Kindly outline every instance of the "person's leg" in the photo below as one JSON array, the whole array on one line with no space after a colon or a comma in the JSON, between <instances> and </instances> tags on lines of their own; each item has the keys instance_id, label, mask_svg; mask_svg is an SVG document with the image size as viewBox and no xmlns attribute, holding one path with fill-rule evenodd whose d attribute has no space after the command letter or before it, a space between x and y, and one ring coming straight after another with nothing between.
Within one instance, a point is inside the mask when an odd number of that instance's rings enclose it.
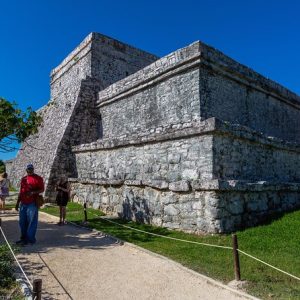
<instances>
[{"instance_id":1,"label":"person's leg","mask_svg":"<svg viewBox=\"0 0 300 300\"><path fill-rule=\"evenodd\" d=\"M1 195L0 200L0 208L2 211L3 207L3 198Z\"/></svg>"},{"instance_id":2,"label":"person's leg","mask_svg":"<svg viewBox=\"0 0 300 300\"><path fill-rule=\"evenodd\" d=\"M62 206L62 220L63 224L65 224L66 212L66 207L64 206Z\"/></svg>"},{"instance_id":3,"label":"person's leg","mask_svg":"<svg viewBox=\"0 0 300 300\"><path fill-rule=\"evenodd\" d=\"M5 210L5 201L6 197L3 197L2 200L2 209Z\"/></svg>"},{"instance_id":4,"label":"person's leg","mask_svg":"<svg viewBox=\"0 0 300 300\"><path fill-rule=\"evenodd\" d=\"M20 239L25 242L27 241L27 230L28 226L27 217L27 205L21 204L19 208L19 224L21 232L21 237Z\"/></svg>"},{"instance_id":5,"label":"person's leg","mask_svg":"<svg viewBox=\"0 0 300 300\"><path fill-rule=\"evenodd\" d=\"M60 210L60 224L63 224L63 208L60 204L59 208Z\"/></svg>"},{"instance_id":6,"label":"person's leg","mask_svg":"<svg viewBox=\"0 0 300 300\"><path fill-rule=\"evenodd\" d=\"M34 202L33 204L29 204L27 210L27 217L28 223L27 236L28 242L33 243L37 242L36 241L35 235L36 235L38 220L38 209Z\"/></svg>"}]
</instances>

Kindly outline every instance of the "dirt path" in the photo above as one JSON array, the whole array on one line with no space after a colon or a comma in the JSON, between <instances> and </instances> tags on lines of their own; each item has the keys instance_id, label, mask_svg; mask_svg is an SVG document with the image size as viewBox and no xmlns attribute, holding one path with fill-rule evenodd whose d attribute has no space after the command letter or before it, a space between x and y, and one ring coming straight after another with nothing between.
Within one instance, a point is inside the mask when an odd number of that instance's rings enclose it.
<instances>
[{"instance_id":1,"label":"dirt path","mask_svg":"<svg viewBox=\"0 0 300 300\"><path fill-rule=\"evenodd\" d=\"M70 225L60 226L55 225L57 218L40 213L36 245L23 247L18 257L31 281L35 278L41 278L43 282L43 299L76 299L81 300L90 299L202 299L227 299L255 299L245 294L239 293L223 285L197 273L191 271L172 261L126 243L122 245L116 240L99 233ZM11 243L19 238L18 218L16 214L9 214L1 215L3 229Z\"/></svg>"}]
</instances>

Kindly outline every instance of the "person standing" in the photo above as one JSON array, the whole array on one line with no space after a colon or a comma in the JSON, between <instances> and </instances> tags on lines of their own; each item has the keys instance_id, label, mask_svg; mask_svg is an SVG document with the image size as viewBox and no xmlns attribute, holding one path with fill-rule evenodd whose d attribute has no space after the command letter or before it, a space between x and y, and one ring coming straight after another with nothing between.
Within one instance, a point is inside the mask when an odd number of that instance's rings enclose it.
<instances>
[{"instance_id":1,"label":"person standing","mask_svg":"<svg viewBox=\"0 0 300 300\"><path fill-rule=\"evenodd\" d=\"M22 245L33 244L37 241L35 237L37 228L38 220L38 208L36 203L38 195L44 191L44 182L42 177L34 173L34 167L32 164L28 164L26 168L27 175L21 179L20 190L16 206L16 210L19 211L19 222L21 233L21 239L15 243Z\"/></svg>"},{"instance_id":2,"label":"person standing","mask_svg":"<svg viewBox=\"0 0 300 300\"><path fill-rule=\"evenodd\" d=\"M62 177L58 182L56 186L56 190L58 191L56 199L57 205L59 206L60 212L60 220L58 224L58 225L62 225L66 224L65 217L66 219L66 207L69 199L70 189L69 185L68 180L66 177Z\"/></svg>"},{"instance_id":3,"label":"person standing","mask_svg":"<svg viewBox=\"0 0 300 300\"><path fill-rule=\"evenodd\" d=\"M8 195L9 197L9 190L10 182L8 178L6 177L8 177L7 173L3 173L1 177L0 178L0 208L1 210L5 210L5 200Z\"/></svg>"}]
</instances>

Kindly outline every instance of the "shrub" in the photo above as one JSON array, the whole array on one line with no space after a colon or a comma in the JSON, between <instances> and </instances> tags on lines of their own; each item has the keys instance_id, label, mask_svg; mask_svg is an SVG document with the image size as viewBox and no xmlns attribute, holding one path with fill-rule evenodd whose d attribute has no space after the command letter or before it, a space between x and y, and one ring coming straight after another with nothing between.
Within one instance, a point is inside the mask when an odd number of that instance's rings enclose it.
<instances>
[{"instance_id":1,"label":"shrub","mask_svg":"<svg viewBox=\"0 0 300 300\"><path fill-rule=\"evenodd\" d=\"M14 273L14 267L13 262L14 264L14 259L7 245L0 245L0 288L9 288L15 282Z\"/></svg>"}]
</instances>

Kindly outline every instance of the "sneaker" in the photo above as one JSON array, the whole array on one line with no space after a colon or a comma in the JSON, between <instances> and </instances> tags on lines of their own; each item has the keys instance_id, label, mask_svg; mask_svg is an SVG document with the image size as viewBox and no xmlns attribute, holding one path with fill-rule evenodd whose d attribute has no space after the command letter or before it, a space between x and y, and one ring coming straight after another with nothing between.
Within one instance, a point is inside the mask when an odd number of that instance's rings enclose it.
<instances>
[{"instance_id":1,"label":"sneaker","mask_svg":"<svg viewBox=\"0 0 300 300\"><path fill-rule=\"evenodd\" d=\"M58 223L55 224L59 226L63 225L63 223L62 222L58 222Z\"/></svg>"},{"instance_id":2,"label":"sneaker","mask_svg":"<svg viewBox=\"0 0 300 300\"><path fill-rule=\"evenodd\" d=\"M16 241L16 245L23 246L27 245L27 242L24 240L18 240L20 241Z\"/></svg>"}]
</instances>

